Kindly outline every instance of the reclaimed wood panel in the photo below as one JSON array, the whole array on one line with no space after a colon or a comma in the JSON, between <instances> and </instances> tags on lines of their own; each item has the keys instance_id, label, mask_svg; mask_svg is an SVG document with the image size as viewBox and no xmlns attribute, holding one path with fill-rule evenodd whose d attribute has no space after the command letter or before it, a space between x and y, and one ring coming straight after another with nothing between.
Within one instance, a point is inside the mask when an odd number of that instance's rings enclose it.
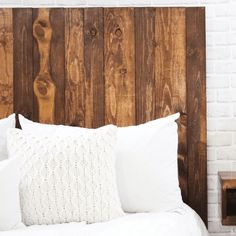
<instances>
[{"instance_id":1,"label":"reclaimed wood panel","mask_svg":"<svg viewBox=\"0 0 236 236\"><path fill-rule=\"evenodd\" d=\"M122 126L135 124L135 73L134 64L135 60L134 41L134 8L108 8L104 10L104 56L105 66L104 70L105 76L105 123L113 123Z\"/></svg>"},{"instance_id":2,"label":"reclaimed wood panel","mask_svg":"<svg viewBox=\"0 0 236 236\"><path fill-rule=\"evenodd\" d=\"M14 99L14 111L21 113L27 117L43 123L64 124L94 128L110 123L124 126L138 124L177 112L181 112L181 117L178 122L179 134L178 160L180 185L184 201L196 210L207 225L206 118L205 63L205 17L204 8L170 8L130 8L46 9L0 9L0 61L0 97L0 118L5 117L12 111L12 99ZM12 34L14 38L12 47Z\"/></svg>"},{"instance_id":3,"label":"reclaimed wood panel","mask_svg":"<svg viewBox=\"0 0 236 236\"><path fill-rule=\"evenodd\" d=\"M13 112L13 34L12 9L0 9L0 60L1 64L0 69L0 119L3 118L7 117L9 115Z\"/></svg>"},{"instance_id":4,"label":"reclaimed wood panel","mask_svg":"<svg viewBox=\"0 0 236 236\"><path fill-rule=\"evenodd\" d=\"M188 147L188 186L189 190L188 199L188 204L197 211L207 225L207 180L206 176L207 170L206 136L206 67L205 60L206 62L205 49L205 8L188 8L186 11L187 52L186 76L187 82L187 99L188 129L187 133Z\"/></svg>"},{"instance_id":5,"label":"reclaimed wood panel","mask_svg":"<svg viewBox=\"0 0 236 236\"><path fill-rule=\"evenodd\" d=\"M65 16L64 13L64 9L57 8L51 9L41 8L43 9L35 9L34 16L36 17L33 23L34 36L37 42L37 50L34 56L39 62L39 66L35 66L39 71L34 81L34 90L37 100L38 110L35 103L35 107L38 112L38 120L43 123L56 124L64 124L65 108L65 55L64 48L65 44L64 21Z\"/></svg>"},{"instance_id":6,"label":"reclaimed wood panel","mask_svg":"<svg viewBox=\"0 0 236 236\"><path fill-rule=\"evenodd\" d=\"M86 107L85 112L86 116L85 119L85 123L86 127L95 128L99 127L105 124L105 94L104 90L105 84L104 85L103 62L104 58L103 57L104 32L103 17L103 8L88 8L90 9L85 9L84 16L85 27L84 31L85 56L85 83L86 99L85 105Z\"/></svg>"},{"instance_id":7,"label":"reclaimed wood panel","mask_svg":"<svg viewBox=\"0 0 236 236\"><path fill-rule=\"evenodd\" d=\"M156 118L155 113L155 99L156 95L155 84L155 49L156 45L155 40L155 8L136 8L135 11L135 64L136 86L136 123L139 124L152 120Z\"/></svg>"},{"instance_id":8,"label":"reclaimed wood panel","mask_svg":"<svg viewBox=\"0 0 236 236\"><path fill-rule=\"evenodd\" d=\"M50 64L50 51L52 36L52 28L50 18L50 9L43 8L45 9L40 9L36 11L36 18L33 23L33 34L37 42L37 46L38 51L37 55L39 60L39 71L37 75L34 80L34 92L37 100L38 108L37 106L38 114L38 118L41 123L45 123L52 124L55 122L55 97L56 87L51 75Z\"/></svg>"},{"instance_id":9,"label":"reclaimed wood panel","mask_svg":"<svg viewBox=\"0 0 236 236\"><path fill-rule=\"evenodd\" d=\"M63 8L52 8L50 14L50 18L52 29L52 38L50 50L50 59L51 75L56 87L55 101L55 124L64 124L65 120L65 14Z\"/></svg>"},{"instance_id":10,"label":"reclaimed wood panel","mask_svg":"<svg viewBox=\"0 0 236 236\"><path fill-rule=\"evenodd\" d=\"M84 32L83 9L66 9L65 12L65 68L66 72L65 87L65 123L68 125L85 126L85 86L84 57Z\"/></svg>"},{"instance_id":11,"label":"reclaimed wood panel","mask_svg":"<svg viewBox=\"0 0 236 236\"><path fill-rule=\"evenodd\" d=\"M33 40L32 17L32 9L18 9L13 9L13 28L14 42L13 49L14 47L13 55L14 77L14 111L23 115L28 118L32 118L33 114Z\"/></svg>"},{"instance_id":12,"label":"reclaimed wood panel","mask_svg":"<svg viewBox=\"0 0 236 236\"><path fill-rule=\"evenodd\" d=\"M180 183L184 200L186 201L188 197L187 166L187 139L186 134L187 130L186 125L186 117L183 116L186 114L186 46L185 9L183 8L156 8L156 22L155 39L157 44L155 52L155 80L156 96L155 109L157 117L163 117L178 112L182 113L179 123L179 140L178 155L179 167L181 170Z\"/></svg>"}]
</instances>

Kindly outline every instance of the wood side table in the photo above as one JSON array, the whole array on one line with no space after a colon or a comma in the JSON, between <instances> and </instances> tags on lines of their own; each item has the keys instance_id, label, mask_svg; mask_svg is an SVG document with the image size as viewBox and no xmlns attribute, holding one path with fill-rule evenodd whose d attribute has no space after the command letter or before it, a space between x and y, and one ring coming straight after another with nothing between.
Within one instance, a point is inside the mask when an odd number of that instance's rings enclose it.
<instances>
[{"instance_id":1,"label":"wood side table","mask_svg":"<svg viewBox=\"0 0 236 236\"><path fill-rule=\"evenodd\" d=\"M219 172L219 174L221 185L221 194L222 198L221 202L222 210L222 224L225 225L236 225L236 172Z\"/></svg>"}]
</instances>

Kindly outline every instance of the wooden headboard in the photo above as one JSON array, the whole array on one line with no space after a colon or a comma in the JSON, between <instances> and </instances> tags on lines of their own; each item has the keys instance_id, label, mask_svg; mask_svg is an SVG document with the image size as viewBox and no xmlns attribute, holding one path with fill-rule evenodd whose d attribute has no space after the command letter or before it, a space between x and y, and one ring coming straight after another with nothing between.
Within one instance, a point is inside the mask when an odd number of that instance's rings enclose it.
<instances>
[{"instance_id":1,"label":"wooden headboard","mask_svg":"<svg viewBox=\"0 0 236 236\"><path fill-rule=\"evenodd\" d=\"M205 54L205 8L194 8L123 8L47 9L0 9L0 118L5 117L14 111L36 121L47 123L64 124L91 127L98 127L108 123L112 123L122 126L138 124L177 112L181 112L181 117L179 121L179 177L184 201L195 209L207 225L207 186L206 123Z\"/></svg>"}]
</instances>

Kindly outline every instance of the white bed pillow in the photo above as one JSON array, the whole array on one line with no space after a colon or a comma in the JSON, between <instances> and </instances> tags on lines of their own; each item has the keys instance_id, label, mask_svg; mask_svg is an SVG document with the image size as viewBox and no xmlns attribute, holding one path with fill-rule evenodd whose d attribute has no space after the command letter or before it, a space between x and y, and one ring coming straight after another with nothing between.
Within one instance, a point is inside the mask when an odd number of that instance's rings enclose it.
<instances>
[{"instance_id":1,"label":"white bed pillow","mask_svg":"<svg viewBox=\"0 0 236 236\"><path fill-rule=\"evenodd\" d=\"M19 173L19 165L18 161L14 158L10 159L12 160L4 160L0 162L0 231L9 230L10 230L17 227L21 222L21 216L19 196L19 182L20 178Z\"/></svg>"},{"instance_id":2,"label":"white bed pillow","mask_svg":"<svg viewBox=\"0 0 236 236\"><path fill-rule=\"evenodd\" d=\"M117 179L118 183L118 188L123 209L127 212L154 212L171 210L182 205L182 200L181 191L179 187L177 154L178 142L177 123L174 121L179 118L179 114L175 114L164 118L155 120L141 125L119 128L116 155L117 159L116 164Z\"/></svg>"},{"instance_id":3,"label":"white bed pillow","mask_svg":"<svg viewBox=\"0 0 236 236\"><path fill-rule=\"evenodd\" d=\"M116 152L116 171L118 188L123 210L127 212L153 212L172 209L182 205L182 198L179 186L178 174L177 157L178 137L176 120L179 118L179 113L167 117L148 122L140 125L118 128L118 134ZM90 132L94 129L89 129L74 127L50 125L41 124L28 120L20 115L20 123L23 129L32 132L42 132L42 128L46 132L53 133L68 132Z\"/></svg>"},{"instance_id":4,"label":"white bed pillow","mask_svg":"<svg viewBox=\"0 0 236 236\"><path fill-rule=\"evenodd\" d=\"M59 135L54 133L32 134L34 133L11 128L8 132L8 145L9 157L14 156L22 161L21 166L20 196L23 222L27 225L42 224L52 224L84 221L91 223L107 221L123 215L121 205L118 194L114 166L114 149L116 142L117 127L110 125L98 130L81 134L77 132L71 132L70 135L61 132Z\"/></svg>"},{"instance_id":5,"label":"white bed pillow","mask_svg":"<svg viewBox=\"0 0 236 236\"><path fill-rule=\"evenodd\" d=\"M7 129L16 127L15 126L15 114L13 114L8 117L0 120L0 161L7 159L7 148L6 137Z\"/></svg>"}]
</instances>

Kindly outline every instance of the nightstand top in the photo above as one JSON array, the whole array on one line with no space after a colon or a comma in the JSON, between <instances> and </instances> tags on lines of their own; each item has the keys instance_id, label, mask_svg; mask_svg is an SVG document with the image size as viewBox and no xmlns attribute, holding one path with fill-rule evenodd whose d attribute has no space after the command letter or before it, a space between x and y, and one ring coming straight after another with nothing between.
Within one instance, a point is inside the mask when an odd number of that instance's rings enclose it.
<instances>
[{"instance_id":1,"label":"nightstand top","mask_svg":"<svg viewBox=\"0 0 236 236\"><path fill-rule=\"evenodd\" d=\"M236 171L225 171L223 172L219 172L219 177L220 175L221 180L236 180Z\"/></svg>"}]
</instances>

